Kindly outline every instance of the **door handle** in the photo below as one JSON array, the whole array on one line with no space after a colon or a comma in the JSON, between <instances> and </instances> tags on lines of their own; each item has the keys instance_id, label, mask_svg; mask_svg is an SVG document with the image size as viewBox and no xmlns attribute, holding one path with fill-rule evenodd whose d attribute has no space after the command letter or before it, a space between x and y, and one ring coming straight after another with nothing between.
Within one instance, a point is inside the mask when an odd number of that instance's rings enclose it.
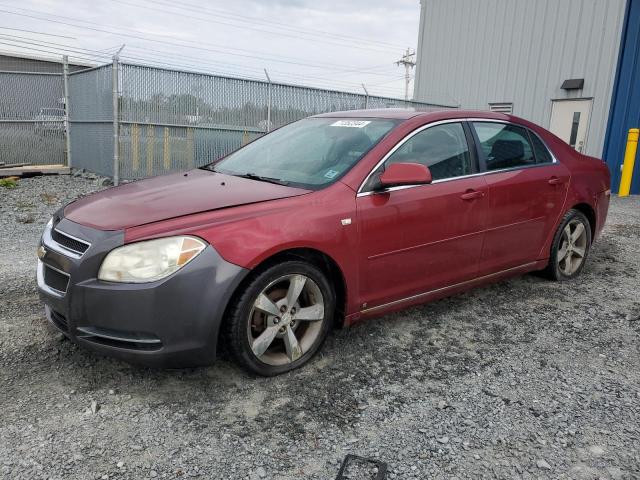
<instances>
[{"instance_id":1,"label":"door handle","mask_svg":"<svg viewBox=\"0 0 640 480\"><path fill-rule=\"evenodd\" d=\"M549 184L553 186L560 185L564 184L564 180L560 178L553 176L548 181Z\"/></svg>"},{"instance_id":2,"label":"door handle","mask_svg":"<svg viewBox=\"0 0 640 480\"><path fill-rule=\"evenodd\" d=\"M460 198L464 200L473 200L478 199L484 197L484 192L470 189L463 194L462 194Z\"/></svg>"}]
</instances>

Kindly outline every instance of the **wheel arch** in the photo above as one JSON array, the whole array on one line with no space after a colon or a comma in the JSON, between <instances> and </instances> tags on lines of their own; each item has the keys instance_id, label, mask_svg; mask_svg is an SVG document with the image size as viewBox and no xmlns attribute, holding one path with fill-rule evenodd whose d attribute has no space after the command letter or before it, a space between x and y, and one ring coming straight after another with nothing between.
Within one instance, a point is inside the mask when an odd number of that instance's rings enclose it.
<instances>
[{"instance_id":1,"label":"wheel arch","mask_svg":"<svg viewBox=\"0 0 640 480\"><path fill-rule=\"evenodd\" d=\"M297 247L295 248L290 248L273 253L256 264L237 286L226 305L222 324L227 317L228 312L238 297L255 276L255 275L276 264L289 260L303 260L319 268L327 275L328 279L334 287L336 298L336 310L334 318L334 327L342 327L346 310L347 300L347 292L346 281L342 270L336 261L331 256L324 252L314 248L306 247Z\"/></svg>"},{"instance_id":2,"label":"wheel arch","mask_svg":"<svg viewBox=\"0 0 640 480\"><path fill-rule=\"evenodd\" d=\"M577 203L570 208L581 212L586 216L590 224L591 234L592 240L595 236L596 230L596 224L597 220L596 213L593 207L587 203Z\"/></svg>"}]
</instances>

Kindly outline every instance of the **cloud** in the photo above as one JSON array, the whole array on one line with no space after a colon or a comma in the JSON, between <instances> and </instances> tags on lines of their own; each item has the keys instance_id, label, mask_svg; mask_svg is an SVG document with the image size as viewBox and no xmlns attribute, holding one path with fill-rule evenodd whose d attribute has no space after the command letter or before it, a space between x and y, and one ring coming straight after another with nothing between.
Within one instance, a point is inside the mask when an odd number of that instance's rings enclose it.
<instances>
[{"instance_id":1,"label":"cloud","mask_svg":"<svg viewBox=\"0 0 640 480\"><path fill-rule=\"evenodd\" d=\"M275 80L291 83L300 83L337 89L360 90L360 84L365 83L372 94L404 96L403 69L394 65L406 47L416 48L420 8L419 0L352 0L348 1L330 0L236 0L232 2L213 2L202 0L188 0L178 3L167 0L102 0L96 1L74 0L26 0L17 4L8 0L0 0L1 9L47 19L5 14L7 25L49 33L69 35L77 39L67 43L77 49L113 51L118 44L126 44L123 55L133 61L141 61L230 74L263 77L262 69L266 67Z\"/></svg>"}]
</instances>

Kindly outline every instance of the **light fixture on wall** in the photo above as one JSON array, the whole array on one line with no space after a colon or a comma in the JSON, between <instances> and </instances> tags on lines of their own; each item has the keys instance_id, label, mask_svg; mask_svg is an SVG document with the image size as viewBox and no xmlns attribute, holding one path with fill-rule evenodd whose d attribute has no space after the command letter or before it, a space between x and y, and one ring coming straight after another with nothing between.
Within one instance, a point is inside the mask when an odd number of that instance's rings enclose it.
<instances>
[{"instance_id":1,"label":"light fixture on wall","mask_svg":"<svg viewBox=\"0 0 640 480\"><path fill-rule=\"evenodd\" d=\"M578 90L583 89L584 85L584 79L567 79L563 83L562 82L561 89L566 90Z\"/></svg>"}]
</instances>

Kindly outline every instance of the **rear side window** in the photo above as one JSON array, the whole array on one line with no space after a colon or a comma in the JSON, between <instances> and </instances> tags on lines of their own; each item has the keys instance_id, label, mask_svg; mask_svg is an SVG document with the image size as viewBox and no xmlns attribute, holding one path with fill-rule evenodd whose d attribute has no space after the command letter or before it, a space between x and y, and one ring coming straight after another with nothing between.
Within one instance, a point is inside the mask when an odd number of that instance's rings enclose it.
<instances>
[{"instance_id":1,"label":"rear side window","mask_svg":"<svg viewBox=\"0 0 640 480\"><path fill-rule=\"evenodd\" d=\"M534 151L537 164L546 163L550 163L553 161L553 157L547 148L540 139L534 132L530 131L530 136Z\"/></svg>"},{"instance_id":2,"label":"rear side window","mask_svg":"<svg viewBox=\"0 0 640 480\"><path fill-rule=\"evenodd\" d=\"M514 125L489 122L474 122L473 126L480 142L480 147L484 157L487 171L534 165L536 163L532 145L529 140L529 135L525 129Z\"/></svg>"},{"instance_id":3,"label":"rear side window","mask_svg":"<svg viewBox=\"0 0 640 480\"><path fill-rule=\"evenodd\" d=\"M430 170L433 180L452 178L472 173L472 160L463 127L460 123L448 123L427 128L409 139L386 160L385 166L395 163L404 162L419 163L427 166Z\"/></svg>"}]
</instances>

